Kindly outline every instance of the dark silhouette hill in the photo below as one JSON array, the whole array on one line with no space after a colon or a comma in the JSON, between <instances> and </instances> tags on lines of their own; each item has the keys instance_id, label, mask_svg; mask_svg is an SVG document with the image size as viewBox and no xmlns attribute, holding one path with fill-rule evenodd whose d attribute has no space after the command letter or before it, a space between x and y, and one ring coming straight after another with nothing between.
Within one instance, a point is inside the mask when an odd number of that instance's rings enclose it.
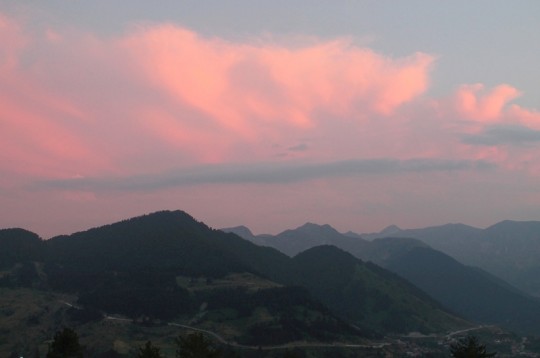
<instances>
[{"instance_id":1,"label":"dark silhouette hill","mask_svg":"<svg viewBox=\"0 0 540 358\"><path fill-rule=\"evenodd\" d=\"M302 287L285 286L287 282L296 281L290 258L274 249L259 247L237 236L212 229L181 211L163 211L65 236L59 236L43 242L29 233L22 235L23 231L17 231L22 240L3 240L9 248L23 246L30 239L41 245L42 258L36 258L31 251L20 250L18 259L29 262L28 268L38 279L37 270L41 271L42 285L56 292L66 292L77 297L76 306L67 312L72 323L81 324L102 319L104 314L118 314L142 322L186 320L186 324L208 327L217 324L230 334L230 338L244 344L281 344L293 341L359 340L361 336L360 332L334 314ZM1 277L0 285L6 287L33 287L32 283L20 280L21 262L7 263L9 274Z\"/></svg>"},{"instance_id":2,"label":"dark silhouette hill","mask_svg":"<svg viewBox=\"0 0 540 358\"><path fill-rule=\"evenodd\" d=\"M196 220L183 211L164 211L127 220L117 223L66 236L55 237L47 241L48 262L55 263L69 264L83 271L100 271L104 269L136 269L141 268L159 270L172 269L179 273L190 275L204 275L212 277L219 277L234 272L250 272L270 276L275 279L282 279L287 267L288 258L277 250L269 248L261 248L237 236L212 229Z\"/></svg>"},{"instance_id":3,"label":"dark silhouette hill","mask_svg":"<svg viewBox=\"0 0 540 358\"><path fill-rule=\"evenodd\" d=\"M411 329L429 332L466 327L468 323L445 312L424 294L387 271L372 264L367 264L334 247L324 247L293 259L273 248L258 246L233 234L212 229L182 211L163 211L65 236L58 236L42 243L43 260L36 264L43 278L43 285L58 292L68 292L77 296L79 305L86 308L124 315L136 319L146 317L167 320L176 317L197 317L196 322L244 322L252 322L240 329L238 339L246 343L262 342L267 337L278 337L274 343L296 340L328 340L381 333L406 333ZM321 282L330 284L340 282L339 290L330 295L323 293L334 288L323 289ZM301 229L305 235L316 232L318 226L306 225ZM328 225L324 230L339 239L339 234ZM395 308L390 315L385 313L385 308ZM405 305L397 301L402 300L415 303ZM311 259L318 251L321 259ZM352 330L350 323L362 328ZM284 331L290 335L277 334Z\"/></svg>"},{"instance_id":4,"label":"dark silhouette hill","mask_svg":"<svg viewBox=\"0 0 540 358\"><path fill-rule=\"evenodd\" d=\"M15 263L20 262L35 261L42 258L44 244L38 235L27 230L16 228L11 229L1 229L0 232L0 256L0 268L10 267Z\"/></svg>"},{"instance_id":5,"label":"dark silhouette hill","mask_svg":"<svg viewBox=\"0 0 540 358\"><path fill-rule=\"evenodd\" d=\"M312 248L301 253L293 258L294 268L300 275L301 279L300 283L306 287L318 298L343 317L348 317L363 328L376 328L380 333L387 332L406 332L417 331L426 333L439 331L452 330L465 322L461 319L457 319L446 312L440 304L402 278L372 263L365 263L352 255L334 246L325 245Z\"/></svg>"},{"instance_id":6,"label":"dark silhouette hill","mask_svg":"<svg viewBox=\"0 0 540 358\"><path fill-rule=\"evenodd\" d=\"M16 228L4 229L0 230L0 287L14 287L23 285L25 286L42 287L40 275L36 262L42 261L44 257L44 249L45 245L38 235L27 230Z\"/></svg>"}]
</instances>

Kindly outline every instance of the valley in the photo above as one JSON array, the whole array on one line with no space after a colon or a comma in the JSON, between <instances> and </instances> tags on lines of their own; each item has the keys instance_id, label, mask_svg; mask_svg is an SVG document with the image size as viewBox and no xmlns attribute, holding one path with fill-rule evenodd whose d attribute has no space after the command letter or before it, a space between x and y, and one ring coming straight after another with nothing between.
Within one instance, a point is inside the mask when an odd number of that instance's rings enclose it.
<instances>
[{"instance_id":1,"label":"valley","mask_svg":"<svg viewBox=\"0 0 540 358\"><path fill-rule=\"evenodd\" d=\"M45 354L53 334L62 327L74 327L91 357L130 356L149 339L167 355L173 357L176 337L196 332L203 333L217 345L237 355L279 357L288 352L301 352L311 357L401 355L445 355L453 341L470 333L478 336L503 357L524 354L536 355L538 301L496 277L465 265L415 239L393 238L367 240L338 233L328 225L309 224L276 237L240 237L233 233L212 229L182 211L163 211L44 241L34 234L22 229L0 230L0 279L1 301L0 354ZM469 298L459 301L456 291L464 292ZM273 244L285 252L259 245Z\"/></svg>"}]
</instances>

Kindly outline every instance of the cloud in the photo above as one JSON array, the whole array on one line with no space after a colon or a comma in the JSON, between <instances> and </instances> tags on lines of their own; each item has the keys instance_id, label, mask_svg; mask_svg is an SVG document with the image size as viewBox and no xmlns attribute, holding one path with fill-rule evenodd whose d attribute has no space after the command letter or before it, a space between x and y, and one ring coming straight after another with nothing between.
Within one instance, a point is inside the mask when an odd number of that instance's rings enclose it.
<instances>
[{"instance_id":1,"label":"cloud","mask_svg":"<svg viewBox=\"0 0 540 358\"><path fill-rule=\"evenodd\" d=\"M506 83L489 89L480 84L462 86L449 100L432 99L426 96L436 57L422 52L395 58L356 45L350 38L319 39L293 38L278 40L268 37L235 42L216 37L206 37L176 24L143 24L126 29L124 33L109 36L12 19L0 16L0 40L6 40L0 51L0 141L2 145L0 164L13 183L23 176L27 182L43 178L68 180L80 176L88 178L146 178L147 173L169 173L179 168L199 168L203 166L242 163L240 169L266 165L282 173L281 162L291 158L316 163L339 163L345 158L392 158L403 161L413 158L444 158L451 161L480 160L501 163L509 160L509 156L486 151L474 142L495 140L477 137L485 124L515 123L536 129L540 124L540 113L510 103L520 92ZM286 173L306 174L313 170L300 164L304 171L292 169ZM182 173L180 182L189 181ZM246 178L256 175L248 170Z\"/></svg>"},{"instance_id":2,"label":"cloud","mask_svg":"<svg viewBox=\"0 0 540 358\"><path fill-rule=\"evenodd\" d=\"M479 160L475 161L463 160L443 160L418 158L407 160L386 159L352 160L318 163L295 162L283 163L261 163L250 165L220 165L202 166L189 169L181 169L154 175L144 175L127 177L91 178L77 178L65 180L51 180L36 182L33 187L39 189L45 189L93 191L126 190L130 191L167 189L174 187L213 184L273 184L297 182L339 177L351 177L367 175L393 175L403 173L420 173L488 170L497 167L494 163Z\"/></svg>"},{"instance_id":3,"label":"cloud","mask_svg":"<svg viewBox=\"0 0 540 358\"><path fill-rule=\"evenodd\" d=\"M510 102L523 94L520 91L512 86L507 84L501 84L491 88L487 88L482 84L464 84L454 93L451 106L444 109L449 116L453 111L458 118L467 120L481 124L519 124L533 128L540 129L540 113L534 110L526 109Z\"/></svg>"},{"instance_id":4,"label":"cloud","mask_svg":"<svg viewBox=\"0 0 540 358\"><path fill-rule=\"evenodd\" d=\"M291 45L269 41L248 43L235 43L216 38L206 38L186 29L172 25L162 25L141 28L120 41L122 45L134 60L134 64L156 88L166 91L171 98L188 104L202 111L224 128L233 130L247 137L252 136L255 131L254 125L271 125L279 121L293 126L306 127L313 125L312 111L322 108L342 116L354 116L359 109L380 114L389 114L402 104L411 101L427 89L429 71L434 58L428 54L418 53L405 58L393 59L376 53L368 49L356 47L347 39L324 41L319 40Z\"/></svg>"},{"instance_id":5,"label":"cloud","mask_svg":"<svg viewBox=\"0 0 540 358\"><path fill-rule=\"evenodd\" d=\"M112 37L52 27L41 22L21 21L2 15L0 19L0 39L3 45L0 51L0 111L2 152L0 163L5 170L30 176L68 178L79 174L89 176L102 173L122 175L165 170L172 167L197 165L203 163L250 162L264 161L277 156L274 143L286 148L286 143L297 142L309 132L322 139L326 127L338 122L351 123L354 128L365 126L372 119L387 120L405 104L414 101L427 90L434 56L419 52L403 58L392 58L358 46L346 38L277 41L269 38L238 42L203 36L175 24L157 24L134 26L123 34ZM334 157L343 155L330 147L320 149ZM298 146L296 154L309 155Z\"/></svg>"},{"instance_id":6,"label":"cloud","mask_svg":"<svg viewBox=\"0 0 540 358\"><path fill-rule=\"evenodd\" d=\"M499 85L489 91L485 91L485 86L481 84L475 84L471 85L464 85L457 91L455 99L457 109L464 117L479 121L494 121L500 119L506 105L512 100L519 96L520 92L512 86L506 85Z\"/></svg>"},{"instance_id":7,"label":"cloud","mask_svg":"<svg viewBox=\"0 0 540 358\"><path fill-rule=\"evenodd\" d=\"M274 211L274 223L283 223L319 210L355 222L365 213L356 210L364 203L384 206L384 211L433 218L437 210L454 210L461 215L482 215L482 207L504 191L503 207L516 190L516 178L522 178L533 190L540 174L537 141L540 124L540 112L512 103L522 92L509 82L490 87L483 84L466 84L438 99L428 93L433 71L438 71L436 56L420 52L398 57L358 45L357 39L342 37L326 39L288 35L275 39L272 35L236 40L201 35L177 23L132 23L118 32L92 30L72 24L67 28L44 9L20 15L0 15L0 193L1 197L0 216L5 224L9 218L40 218L55 232L76 216L86 225L89 217L107 220L164 208L195 209L201 215L211 209L215 214L268 219ZM527 192L520 195L537 209L538 198ZM486 185L487 180L503 184L499 187ZM455 205L439 205L449 200Z\"/></svg>"},{"instance_id":8,"label":"cloud","mask_svg":"<svg viewBox=\"0 0 540 358\"><path fill-rule=\"evenodd\" d=\"M478 134L471 134L463 136L462 141L463 143L475 145L495 146L502 145L524 145L540 143L540 131L536 130L520 125L494 125L488 127L482 132Z\"/></svg>"},{"instance_id":9,"label":"cloud","mask_svg":"<svg viewBox=\"0 0 540 358\"><path fill-rule=\"evenodd\" d=\"M28 40L22 32L22 30L17 22L4 15L0 11L0 41L3 45L0 49L0 71L11 70L17 66L19 61L18 54L23 48L27 46Z\"/></svg>"},{"instance_id":10,"label":"cloud","mask_svg":"<svg viewBox=\"0 0 540 358\"><path fill-rule=\"evenodd\" d=\"M309 148L307 144L303 143L297 145L289 147L288 149L289 151L298 152L305 151Z\"/></svg>"}]
</instances>

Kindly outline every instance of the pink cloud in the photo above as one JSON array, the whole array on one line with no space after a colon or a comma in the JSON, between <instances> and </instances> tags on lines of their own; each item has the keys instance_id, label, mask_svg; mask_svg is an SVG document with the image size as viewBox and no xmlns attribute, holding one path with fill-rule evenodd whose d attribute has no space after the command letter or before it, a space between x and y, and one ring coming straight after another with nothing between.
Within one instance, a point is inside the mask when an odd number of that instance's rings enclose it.
<instances>
[{"instance_id":1,"label":"pink cloud","mask_svg":"<svg viewBox=\"0 0 540 358\"><path fill-rule=\"evenodd\" d=\"M511 105L507 112L507 116L517 122L540 131L540 112L534 110L526 109L517 105Z\"/></svg>"},{"instance_id":2,"label":"pink cloud","mask_svg":"<svg viewBox=\"0 0 540 358\"><path fill-rule=\"evenodd\" d=\"M74 176L129 175L159 172L204 163L250 163L301 158L312 162L360 158L464 158L508 161L509 155L502 149L469 146L459 142L455 133L479 133L485 123L516 122L532 126L539 122L539 113L510 104L521 93L508 84L489 89L480 84L462 86L449 101L425 98L435 57L419 52L403 58L392 58L355 45L348 39L321 40L315 39L280 42L267 38L240 43L213 37L206 37L172 24L135 27L124 34L110 37L46 27L41 31L30 30L28 25L2 16L0 20L0 40L6 40L0 52L0 114L2 149L0 160L5 170L45 177L66 178ZM469 120L472 125L455 122L456 117ZM306 150L288 151L300 143Z\"/></svg>"},{"instance_id":3,"label":"pink cloud","mask_svg":"<svg viewBox=\"0 0 540 358\"><path fill-rule=\"evenodd\" d=\"M469 119L485 122L501 120L501 117L504 115L507 104L520 95L519 91L511 86L503 84L494 88L489 91L485 91L485 87L481 84L476 84L472 85L463 85L457 92L455 96L456 106L457 110L464 116Z\"/></svg>"},{"instance_id":4,"label":"pink cloud","mask_svg":"<svg viewBox=\"0 0 540 358\"><path fill-rule=\"evenodd\" d=\"M292 127L308 128L313 125L312 112L320 108L346 116L353 116L360 110L378 114L390 114L399 106L413 99L426 90L428 81L428 72L434 57L420 53L404 59L393 60L366 49L359 48L344 40L311 43L294 47L277 44L237 44L214 38L204 38L192 32L170 25L142 29L123 40L124 47L128 48L136 62L154 85L167 91L172 98L188 103L211 117L222 127L232 129L242 136L249 137L255 133L254 125L283 121Z\"/></svg>"},{"instance_id":5,"label":"pink cloud","mask_svg":"<svg viewBox=\"0 0 540 358\"><path fill-rule=\"evenodd\" d=\"M515 142L492 138L492 143L481 140L477 143L462 139L471 137L482 138L493 128L508 126L522 126L523 131L540 129L540 115L537 111L524 108L511 102L522 94L519 90L508 84L503 84L490 88L482 84L469 84L461 86L447 98L433 99L427 101L410 109L409 118L421 118L408 123L413 130L407 136L409 140L416 137L413 141L421 143L429 157L440 157L465 158L477 160L485 160L496 163L507 170L515 171L524 170L533 175L540 173L540 162L528 159L536 146L520 146ZM433 118L435 121L425 121L424 118ZM525 160L528 165L521 165ZM424 131L429 127L429 132Z\"/></svg>"},{"instance_id":6,"label":"pink cloud","mask_svg":"<svg viewBox=\"0 0 540 358\"><path fill-rule=\"evenodd\" d=\"M12 70L13 68L17 66L18 60L18 52L27 45L28 39L24 36L18 23L12 20L0 12L0 42L2 45L0 48L0 71Z\"/></svg>"},{"instance_id":7,"label":"pink cloud","mask_svg":"<svg viewBox=\"0 0 540 358\"><path fill-rule=\"evenodd\" d=\"M224 218L220 225L226 226L243 217L255 222L272 217L266 228L277 222L299 225L308 220L322 220L338 212L344 228L359 217L382 226L389 223L380 214L435 217L434 210L447 210L442 200L463 200L467 205L455 205L462 217L482 211L484 205L474 196L485 187L486 179L509 186L514 177L522 175L532 189L540 172L536 146L474 145L461 141L462 135L482 135L489 126L510 123L540 130L540 113L511 103L521 92L507 83L490 89L481 84L465 85L446 98L429 98L427 92L436 57L419 52L398 59L355 45L351 39L297 39L282 41L265 38L241 42L203 36L174 24L139 26L114 37L58 28L39 22L23 22L0 14L0 186L2 219L31 216L56 234L62 227L81 229L154 210L184 208L206 221L208 215ZM204 164L222 163L219 168L272 165L283 162L292 167L299 158L304 165L371 159L395 160L428 159L453 162L483 160L496 163L506 176L501 178L477 172L440 172L363 176L331 176L289 184L220 184L208 179L204 185L170 188L148 192L75 190L24 190L20 185L45 179L85 178L99 180L161 177L166 183L168 174L189 173L189 168L215 169ZM472 189L463 194L463 183L472 184ZM441 187L448 187L446 197L441 199Z\"/></svg>"},{"instance_id":8,"label":"pink cloud","mask_svg":"<svg viewBox=\"0 0 540 358\"><path fill-rule=\"evenodd\" d=\"M166 168L176 159L175 165L237 161L267 160L276 155L275 145L292 146L307 132L318 133L321 122L320 113L325 113L336 120L340 118L360 123L370 116L389 116L403 104L412 101L426 90L433 57L425 54L415 54L407 58L393 59L356 46L344 39L329 41L312 40L298 45L286 45L269 41L256 43L236 43L217 38L208 38L174 25L139 27L123 36L106 38L78 32L63 33L58 29L46 28L42 31L30 31L28 23L22 25L3 16L0 23L0 39L9 38L2 50L1 75L5 80L0 89L1 113L4 130L0 135L4 148L4 163L13 170L48 176L90 175L99 172L135 173Z\"/></svg>"}]
</instances>

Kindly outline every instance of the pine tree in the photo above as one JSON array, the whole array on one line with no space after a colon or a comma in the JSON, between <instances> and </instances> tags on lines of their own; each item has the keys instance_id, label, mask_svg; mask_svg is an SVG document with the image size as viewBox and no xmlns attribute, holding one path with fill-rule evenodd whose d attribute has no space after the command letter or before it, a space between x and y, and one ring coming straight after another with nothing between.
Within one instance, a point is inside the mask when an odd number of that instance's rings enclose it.
<instances>
[{"instance_id":1,"label":"pine tree","mask_svg":"<svg viewBox=\"0 0 540 358\"><path fill-rule=\"evenodd\" d=\"M147 341L145 345L144 346L139 348L139 352L138 353L137 358L162 358L162 356L160 352L160 348L157 347L152 345L151 341Z\"/></svg>"},{"instance_id":2,"label":"pine tree","mask_svg":"<svg viewBox=\"0 0 540 358\"><path fill-rule=\"evenodd\" d=\"M213 347L210 341L200 332L190 334L185 337L179 336L176 341L178 347L176 351L176 358L216 358L221 356L221 352Z\"/></svg>"},{"instance_id":3,"label":"pine tree","mask_svg":"<svg viewBox=\"0 0 540 358\"><path fill-rule=\"evenodd\" d=\"M52 343L50 344L48 354L47 352L46 358L83 358L83 347L79 343L78 337L77 333L73 330L69 328L65 328L61 331L57 331L55 335Z\"/></svg>"},{"instance_id":4,"label":"pine tree","mask_svg":"<svg viewBox=\"0 0 540 358\"><path fill-rule=\"evenodd\" d=\"M461 339L456 343L451 345L450 349L452 357L459 358L475 358L494 357L497 353L488 353L485 345L481 344L478 339L474 336L468 336Z\"/></svg>"}]
</instances>

